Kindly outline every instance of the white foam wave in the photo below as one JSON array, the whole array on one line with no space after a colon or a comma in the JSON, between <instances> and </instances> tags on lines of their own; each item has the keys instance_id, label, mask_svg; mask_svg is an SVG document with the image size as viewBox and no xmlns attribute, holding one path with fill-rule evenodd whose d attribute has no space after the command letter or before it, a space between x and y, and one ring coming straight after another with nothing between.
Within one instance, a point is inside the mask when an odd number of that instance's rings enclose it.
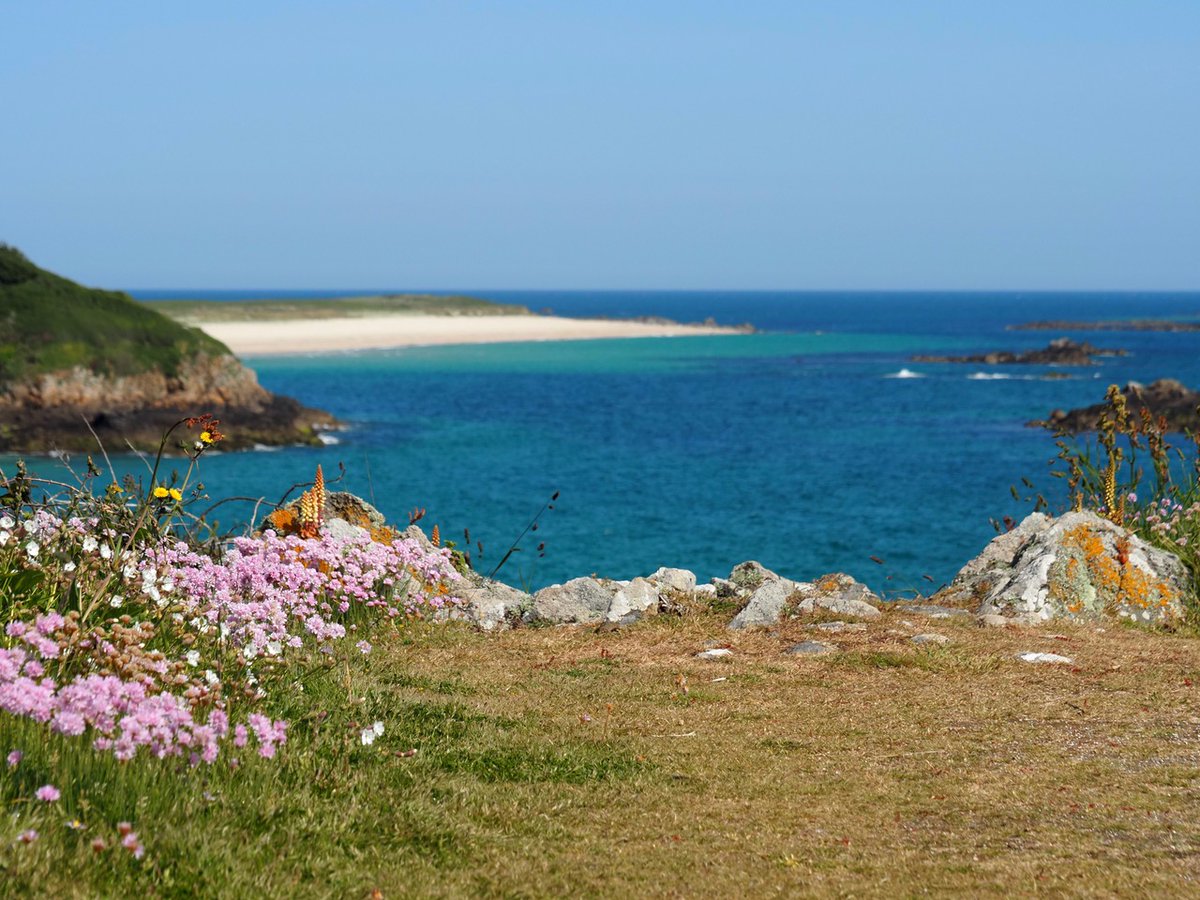
<instances>
[{"instance_id":1,"label":"white foam wave","mask_svg":"<svg viewBox=\"0 0 1200 900\"><path fill-rule=\"evenodd\" d=\"M966 377L970 380L1011 380L1013 376L1007 373L974 372Z\"/></svg>"},{"instance_id":2,"label":"white foam wave","mask_svg":"<svg viewBox=\"0 0 1200 900\"><path fill-rule=\"evenodd\" d=\"M900 371L883 376L887 378L903 379L922 378L926 377L924 374L913 371L903 367Z\"/></svg>"}]
</instances>

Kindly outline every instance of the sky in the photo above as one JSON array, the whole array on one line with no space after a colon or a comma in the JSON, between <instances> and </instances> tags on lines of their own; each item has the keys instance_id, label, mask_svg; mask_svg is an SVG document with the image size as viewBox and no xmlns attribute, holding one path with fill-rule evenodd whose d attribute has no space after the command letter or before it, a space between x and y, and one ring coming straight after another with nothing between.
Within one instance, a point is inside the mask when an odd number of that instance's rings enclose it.
<instances>
[{"instance_id":1,"label":"sky","mask_svg":"<svg viewBox=\"0 0 1200 900\"><path fill-rule=\"evenodd\" d=\"M24 250L36 262L86 284L124 289L1057 289L1200 290L1200 4L1194 0L985 0L766 0L659 2L652 0L285 2L0 1L6 35L0 61L0 239Z\"/></svg>"}]
</instances>

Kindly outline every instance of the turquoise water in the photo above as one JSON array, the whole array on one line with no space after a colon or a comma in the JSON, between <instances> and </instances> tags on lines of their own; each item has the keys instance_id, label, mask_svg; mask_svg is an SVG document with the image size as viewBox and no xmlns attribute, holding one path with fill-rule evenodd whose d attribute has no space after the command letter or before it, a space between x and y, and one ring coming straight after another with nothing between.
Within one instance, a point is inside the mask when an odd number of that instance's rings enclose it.
<instances>
[{"instance_id":1,"label":"turquoise water","mask_svg":"<svg viewBox=\"0 0 1200 900\"><path fill-rule=\"evenodd\" d=\"M707 579L750 557L798 579L840 569L890 591L945 581L994 534L989 519L1028 511L1010 497L1009 487L1027 475L1049 496L1060 484L1044 475L1054 451L1052 436L1023 424L1052 410L1097 402L1108 383L1169 377L1200 384L1199 334L1112 333L1075 335L1133 352L1062 381L1041 380L1045 368L913 365L912 353L1041 347L1058 333L1005 331L1005 325L1033 319L1197 315L1200 295L642 294L492 294L488 296L570 314L654 314L753 323L778 333L737 336L468 346L249 360L266 387L331 411L351 425L337 446L220 455L204 460L203 478L211 495L275 496L322 464L329 476L345 465L345 487L370 498L392 518L420 505L451 539L467 528L485 547L479 567L489 569L553 491L560 501L500 575L512 583L537 586L591 572L623 579L669 564L691 568ZM924 378L890 378L906 367Z\"/></svg>"}]
</instances>

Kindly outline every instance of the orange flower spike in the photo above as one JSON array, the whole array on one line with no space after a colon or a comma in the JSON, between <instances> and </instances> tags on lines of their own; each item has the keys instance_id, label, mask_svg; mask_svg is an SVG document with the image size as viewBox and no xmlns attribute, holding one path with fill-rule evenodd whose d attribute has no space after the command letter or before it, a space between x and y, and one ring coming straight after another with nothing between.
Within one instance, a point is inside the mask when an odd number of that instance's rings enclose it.
<instances>
[{"instance_id":1,"label":"orange flower spike","mask_svg":"<svg viewBox=\"0 0 1200 900\"><path fill-rule=\"evenodd\" d=\"M434 547L440 547L440 533L439 526L435 524L432 529L431 536L431 542Z\"/></svg>"}]
</instances>

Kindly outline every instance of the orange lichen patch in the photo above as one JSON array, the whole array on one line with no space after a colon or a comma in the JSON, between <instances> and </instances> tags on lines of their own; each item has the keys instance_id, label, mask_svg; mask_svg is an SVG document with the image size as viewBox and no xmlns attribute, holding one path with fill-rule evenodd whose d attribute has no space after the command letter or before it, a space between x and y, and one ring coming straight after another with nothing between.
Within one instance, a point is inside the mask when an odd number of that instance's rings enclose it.
<instances>
[{"instance_id":1,"label":"orange lichen patch","mask_svg":"<svg viewBox=\"0 0 1200 900\"><path fill-rule=\"evenodd\" d=\"M1170 608L1178 599L1178 593L1169 583L1155 578L1130 562L1130 543L1127 536L1118 537L1114 555L1110 555L1102 538L1087 526L1079 526L1065 534L1064 543L1081 551L1092 585L1115 607L1125 606L1139 610ZM1068 579L1076 574L1078 564L1073 557L1067 564ZM1066 603L1068 611L1075 613L1083 606L1080 602Z\"/></svg>"},{"instance_id":2,"label":"orange lichen patch","mask_svg":"<svg viewBox=\"0 0 1200 900\"><path fill-rule=\"evenodd\" d=\"M377 543L390 544L400 537L399 533L394 529L388 526L380 526L367 528L372 541Z\"/></svg>"},{"instance_id":3,"label":"orange lichen patch","mask_svg":"<svg viewBox=\"0 0 1200 900\"><path fill-rule=\"evenodd\" d=\"M817 585L818 590L825 592L831 592L838 589L840 585L838 579L832 576L826 578L821 580Z\"/></svg>"}]
</instances>

